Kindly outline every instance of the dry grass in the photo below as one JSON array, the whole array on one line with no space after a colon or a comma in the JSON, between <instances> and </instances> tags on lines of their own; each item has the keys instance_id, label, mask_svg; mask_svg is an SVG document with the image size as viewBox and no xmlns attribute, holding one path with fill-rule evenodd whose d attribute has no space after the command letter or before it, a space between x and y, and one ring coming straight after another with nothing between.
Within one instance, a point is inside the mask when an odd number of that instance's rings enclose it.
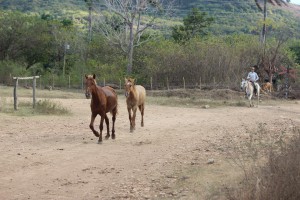
<instances>
[{"instance_id":1,"label":"dry grass","mask_svg":"<svg viewBox=\"0 0 300 200\"><path fill-rule=\"evenodd\" d=\"M223 200L227 199L234 200L251 200L280 199L299 199L300 177L300 132L296 127L286 126L291 122L281 122L284 124L277 124L274 132L273 125L260 124L255 129L247 130L238 137L231 137L229 133L218 141L222 143L216 142L210 143L200 149L195 149L192 154L193 162L180 168L173 174L167 177L166 185L167 191L178 199L198 199ZM207 154L215 158L215 164L208 164L207 161L200 158L198 152L203 154L203 150L208 149Z\"/></svg>"},{"instance_id":2,"label":"dry grass","mask_svg":"<svg viewBox=\"0 0 300 200\"><path fill-rule=\"evenodd\" d=\"M300 129L296 127L294 127L276 132L269 132L261 125L256 133L250 133L249 138L244 144L240 144L232 145L231 150L227 151L235 166L238 166L244 173L243 178L239 185L231 186L226 186L227 192L227 199L234 200L260 200L271 199L278 200L282 199L287 200L293 200L300 199Z\"/></svg>"},{"instance_id":3,"label":"dry grass","mask_svg":"<svg viewBox=\"0 0 300 200\"><path fill-rule=\"evenodd\" d=\"M53 98L72 99L70 98L76 99L85 98L84 93L84 91L80 90L50 90L52 91L45 89L36 89L36 98L46 98L51 99L49 98ZM0 86L0 97L4 97L13 98L13 93L14 87L6 86ZM20 97L32 97L33 93L32 89L27 89L23 87L18 87L17 90L17 96Z\"/></svg>"},{"instance_id":4,"label":"dry grass","mask_svg":"<svg viewBox=\"0 0 300 200\"><path fill-rule=\"evenodd\" d=\"M63 107L63 106L56 102L51 101L51 98L80 98L79 93L67 91L67 92L60 91L38 90L36 92L36 103L35 108L33 108L32 95L32 90L24 88L17 88L18 104L18 109L16 112L14 109L14 104L12 95L13 93L13 87L5 87L1 86L0 107L0 112L5 113L22 116L39 115L67 115L71 114L69 110ZM44 98L39 99L40 95Z\"/></svg>"}]
</instances>

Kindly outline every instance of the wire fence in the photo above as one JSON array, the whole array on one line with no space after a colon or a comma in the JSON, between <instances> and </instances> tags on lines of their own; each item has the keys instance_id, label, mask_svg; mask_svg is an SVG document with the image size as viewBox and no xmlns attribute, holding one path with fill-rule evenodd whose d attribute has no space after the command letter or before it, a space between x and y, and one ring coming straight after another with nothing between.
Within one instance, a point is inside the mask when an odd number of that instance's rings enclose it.
<instances>
[{"instance_id":1,"label":"wire fence","mask_svg":"<svg viewBox=\"0 0 300 200\"><path fill-rule=\"evenodd\" d=\"M138 85L142 85L148 90L162 90L185 89L201 89L205 90L214 89L231 89L235 90L239 89L239 82L225 82L217 80L214 77L211 82L203 82L200 77L198 80L182 77L177 79L165 77L161 79L153 79L151 76L148 80L143 79L143 80L136 79L135 82ZM66 78L62 80L61 78L55 77L53 76L52 80L46 79L41 76L40 75L40 79L37 80L36 87L40 89L50 89L48 90L55 89L63 88L74 89L84 89L85 85L84 84L84 77L81 78L81 80L75 79L75 80L70 76L66 76ZM115 80L111 80L103 78L98 78L96 83L100 86L109 86L115 89L124 89L124 79ZM32 82L25 80L19 85L25 87L32 87Z\"/></svg>"}]
</instances>

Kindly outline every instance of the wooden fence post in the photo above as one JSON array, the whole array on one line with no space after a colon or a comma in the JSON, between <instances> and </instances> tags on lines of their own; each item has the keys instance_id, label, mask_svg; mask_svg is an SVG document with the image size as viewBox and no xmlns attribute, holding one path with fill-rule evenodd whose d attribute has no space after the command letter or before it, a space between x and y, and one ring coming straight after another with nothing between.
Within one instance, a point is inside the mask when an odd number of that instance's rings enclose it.
<instances>
[{"instance_id":1,"label":"wooden fence post","mask_svg":"<svg viewBox=\"0 0 300 200\"><path fill-rule=\"evenodd\" d=\"M52 72L52 89L54 89L54 74Z\"/></svg>"},{"instance_id":2,"label":"wooden fence post","mask_svg":"<svg viewBox=\"0 0 300 200\"><path fill-rule=\"evenodd\" d=\"M18 78L15 79L14 90L14 110L17 110L18 109L17 100L17 92L18 82Z\"/></svg>"},{"instance_id":3,"label":"wooden fence post","mask_svg":"<svg viewBox=\"0 0 300 200\"><path fill-rule=\"evenodd\" d=\"M42 83L41 74L40 76L39 87L41 90L42 86L40 85L42 85L41 81Z\"/></svg>"},{"instance_id":4,"label":"wooden fence post","mask_svg":"<svg viewBox=\"0 0 300 200\"><path fill-rule=\"evenodd\" d=\"M186 89L185 84L185 78L183 76L183 85L184 89Z\"/></svg>"},{"instance_id":5,"label":"wooden fence post","mask_svg":"<svg viewBox=\"0 0 300 200\"><path fill-rule=\"evenodd\" d=\"M152 77L150 77L150 86L151 90L153 89L152 85L153 87L152 83L153 85L152 81Z\"/></svg>"},{"instance_id":6,"label":"wooden fence post","mask_svg":"<svg viewBox=\"0 0 300 200\"><path fill-rule=\"evenodd\" d=\"M202 86L201 76L200 78L199 82L200 81L199 83L200 91Z\"/></svg>"},{"instance_id":7,"label":"wooden fence post","mask_svg":"<svg viewBox=\"0 0 300 200\"><path fill-rule=\"evenodd\" d=\"M36 96L35 94L36 88L36 78L34 75L33 80L33 108L35 108L36 101L36 97L35 99Z\"/></svg>"},{"instance_id":8,"label":"wooden fence post","mask_svg":"<svg viewBox=\"0 0 300 200\"><path fill-rule=\"evenodd\" d=\"M214 86L212 87L216 88L216 84L215 77L213 77L213 84Z\"/></svg>"},{"instance_id":9,"label":"wooden fence post","mask_svg":"<svg viewBox=\"0 0 300 200\"><path fill-rule=\"evenodd\" d=\"M167 90L169 90L169 81L167 76Z\"/></svg>"},{"instance_id":10,"label":"wooden fence post","mask_svg":"<svg viewBox=\"0 0 300 200\"><path fill-rule=\"evenodd\" d=\"M36 78L39 78L39 76L35 76L31 77L13 77L13 80L15 80L14 91L13 93L14 97L14 110L17 110L18 109L17 94L18 81L20 80L24 80L33 79L33 87L32 85L33 89L33 108L35 108L36 98L35 99L36 95Z\"/></svg>"},{"instance_id":11,"label":"wooden fence post","mask_svg":"<svg viewBox=\"0 0 300 200\"><path fill-rule=\"evenodd\" d=\"M70 90L70 75L69 75L68 87Z\"/></svg>"}]
</instances>

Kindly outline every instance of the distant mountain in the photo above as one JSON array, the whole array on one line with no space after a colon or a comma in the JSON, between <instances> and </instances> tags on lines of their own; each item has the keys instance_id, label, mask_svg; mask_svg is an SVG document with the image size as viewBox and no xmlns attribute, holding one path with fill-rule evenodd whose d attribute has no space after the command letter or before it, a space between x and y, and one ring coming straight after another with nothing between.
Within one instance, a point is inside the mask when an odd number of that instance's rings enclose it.
<instances>
[{"instance_id":1,"label":"distant mountain","mask_svg":"<svg viewBox=\"0 0 300 200\"><path fill-rule=\"evenodd\" d=\"M174 11L174 20L181 21L193 7L197 7L202 11L213 17L215 21L211 28L213 34L217 34L253 33L258 34L259 21L262 20L263 16L262 12L256 7L254 0L179 0L175 0ZM87 7L84 0L63 0L65 1L57 0L0 0L0 9L5 10L17 10L21 12L48 13L58 18L75 18L80 17L85 18L87 14ZM296 38L300 38L300 6L289 4L288 6L276 7L268 3L268 19L272 20L275 23L289 24L293 25L293 32ZM103 0L94 0L95 6L105 8Z\"/></svg>"}]
</instances>

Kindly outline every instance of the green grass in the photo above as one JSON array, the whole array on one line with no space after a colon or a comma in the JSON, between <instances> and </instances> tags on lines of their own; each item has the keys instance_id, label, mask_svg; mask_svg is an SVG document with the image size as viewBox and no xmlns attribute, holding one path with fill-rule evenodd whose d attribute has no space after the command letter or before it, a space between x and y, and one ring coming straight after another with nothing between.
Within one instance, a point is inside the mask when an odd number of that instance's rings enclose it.
<instances>
[{"instance_id":1,"label":"green grass","mask_svg":"<svg viewBox=\"0 0 300 200\"><path fill-rule=\"evenodd\" d=\"M12 100L10 101L6 98L2 97L0 103L0 113L5 113L19 116L23 116L44 115L61 115L59 116L66 115L70 115L71 113L70 109L65 108L60 104L49 99L40 100L36 102L35 108L33 108L33 104L32 102L23 100L18 102L18 105L17 110L14 110L14 105Z\"/></svg>"}]
</instances>

